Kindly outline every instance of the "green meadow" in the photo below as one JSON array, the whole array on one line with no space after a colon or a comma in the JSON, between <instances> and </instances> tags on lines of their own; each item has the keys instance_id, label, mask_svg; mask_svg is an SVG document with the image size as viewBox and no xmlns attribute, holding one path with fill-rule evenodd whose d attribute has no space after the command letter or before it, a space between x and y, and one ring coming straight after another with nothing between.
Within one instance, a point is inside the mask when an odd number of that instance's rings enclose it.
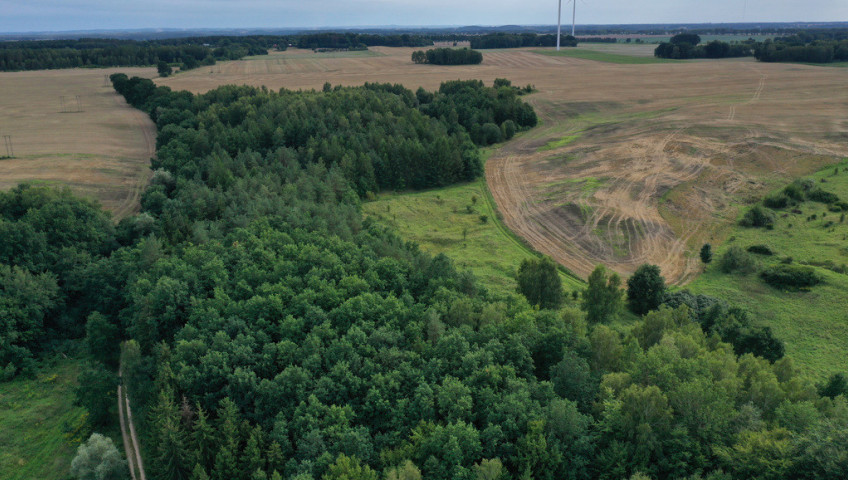
<instances>
[{"instance_id":1,"label":"green meadow","mask_svg":"<svg viewBox=\"0 0 848 480\"><path fill-rule=\"evenodd\" d=\"M515 273L521 261L539 255L528 247L499 220L484 178L473 182L422 192L397 193L381 194L377 200L363 204L365 214L395 228L403 238L414 241L424 250L432 254L444 253L454 261L458 268L471 270L489 290L501 294L513 294L516 288ZM561 277L566 291L581 290L585 287L582 281L561 271Z\"/></svg>"},{"instance_id":2,"label":"green meadow","mask_svg":"<svg viewBox=\"0 0 848 480\"><path fill-rule=\"evenodd\" d=\"M829 211L828 206L817 202L806 201L797 205L774 211L776 219L773 229L733 227L722 245L714 246L714 259L703 274L687 287L691 291L715 296L746 309L761 323L770 326L786 345L786 352L805 373L821 380L836 372L844 372L848 366L848 266L848 221L842 212ZM767 285L756 272L745 275L722 273L716 265L722 255L733 245L746 249L752 245L767 245L774 255L752 255L756 262L758 272L765 267L782 262L812 266L824 279L823 283L806 291L783 291ZM839 195L840 199L848 199L848 159L837 166L830 166L807 178L813 179L821 189Z\"/></svg>"},{"instance_id":3,"label":"green meadow","mask_svg":"<svg viewBox=\"0 0 848 480\"><path fill-rule=\"evenodd\" d=\"M88 432L85 426L86 411L82 408L73 405L74 391L81 366L81 361L69 359L55 359L55 361L45 361L39 374L34 378L20 378L0 384L0 478L7 480L56 480L68 478L70 463L79 443Z\"/></svg>"}]
</instances>

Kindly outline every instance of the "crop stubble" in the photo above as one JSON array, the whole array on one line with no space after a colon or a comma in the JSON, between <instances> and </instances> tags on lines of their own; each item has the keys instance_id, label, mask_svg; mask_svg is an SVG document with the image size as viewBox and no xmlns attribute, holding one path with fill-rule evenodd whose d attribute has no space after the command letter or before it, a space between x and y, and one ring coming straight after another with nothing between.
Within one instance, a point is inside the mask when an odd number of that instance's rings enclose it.
<instances>
[{"instance_id":1,"label":"crop stubble","mask_svg":"<svg viewBox=\"0 0 848 480\"><path fill-rule=\"evenodd\" d=\"M106 76L119 70L131 75L152 76L156 70L148 68L115 68L111 69L74 69L0 73L0 134L12 136L14 158L0 160L0 189L9 189L23 182L39 182L68 186L78 194L96 199L118 219L138 210L139 196L150 176L149 161L155 150L155 125L144 113L131 107L107 84ZM81 112L77 112L76 96L80 99ZM63 95L67 112L61 112ZM6 155L5 149L0 144L0 155Z\"/></svg>"}]
</instances>

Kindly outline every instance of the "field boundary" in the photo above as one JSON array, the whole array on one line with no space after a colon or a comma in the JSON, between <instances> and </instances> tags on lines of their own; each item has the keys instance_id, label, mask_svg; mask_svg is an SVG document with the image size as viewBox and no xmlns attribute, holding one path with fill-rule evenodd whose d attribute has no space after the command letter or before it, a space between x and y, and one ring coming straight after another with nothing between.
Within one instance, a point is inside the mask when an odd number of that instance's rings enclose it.
<instances>
[{"instance_id":1,"label":"field boundary","mask_svg":"<svg viewBox=\"0 0 848 480\"><path fill-rule=\"evenodd\" d=\"M502 214L499 209L489 188L487 179L485 174L476 181L481 183L481 187L485 195L486 201L495 216L493 220L496 226L501 233L520 248L530 254L538 258L543 258L545 255L532 247L529 243L504 224ZM578 281L583 285L586 281L566 267L556 262L557 269L564 275Z\"/></svg>"}]
</instances>

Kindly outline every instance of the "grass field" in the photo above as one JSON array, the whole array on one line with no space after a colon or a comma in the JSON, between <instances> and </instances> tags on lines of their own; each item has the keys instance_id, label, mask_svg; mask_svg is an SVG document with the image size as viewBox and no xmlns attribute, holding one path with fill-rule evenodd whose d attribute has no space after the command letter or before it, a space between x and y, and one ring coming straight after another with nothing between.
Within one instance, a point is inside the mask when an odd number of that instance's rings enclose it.
<instances>
[{"instance_id":1,"label":"grass field","mask_svg":"<svg viewBox=\"0 0 848 480\"><path fill-rule=\"evenodd\" d=\"M676 60L658 58L651 56L637 55L622 53L614 53L607 51L602 51L599 47L604 44L589 44L584 47L562 49L558 52L554 50L539 50L536 52L544 55L568 57L616 64L634 65L664 63L678 63L682 61Z\"/></svg>"},{"instance_id":2,"label":"grass field","mask_svg":"<svg viewBox=\"0 0 848 480\"><path fill-rule=\"evenodd\" d=\"M780 291L764 283L757 274L731 275L721 273L713 264L698 279L688 286L690 290L723 298L752 312L759 321L772 327L779 338L786 342L787 352L805 372L822 379L832 373L848 371L848 275L820 266L813 266L825 279L824 284L814 287L808 292ZM731 246L768 245L776 254L772 256L754 255L761 267L777 263L789 256L795 263L817 265L831 264L840 270L848 261L848 222L841 213L830 212L825 205L815 202L803 202L795 207L779 210L774 230L753 229L736 226L729 232L729 238L715 250L716 260ZM836 167L828 167L811 176L822 189L838 194L842 198L848 199L848 159ZM839 175L834 175L834 168L839 168ZM803 213L791 213L792 208ZM808 220L813 215L817 215L815 220Z\"/></svg>"},{"instance_id":3,"label":"grass field","mask_svg":"<svg viewBox=\"0 0 848 480\"><path fill-rule=\"evenodd\" d=\"M0 73L0 134L11 136L13 158L0 160L0 189L11 188L22 182L37 182L68 186L78 194L96 199L119 218L137 211L139 196L149 177L149 160L155 149L155 126L145 114L128 106L107 82L106 76L119 70L131 75L154 76L155 68L108 69L80 69ZM4 145L0 145L0 155L7 155Z\"/></svg>"},{"instance_id":4,"label":"grass field","mask_svg":"<svg viewBox=\"0 0 848 480\"><path fill-rule=\"evenodd\" d=\"M471 270L489 290L501 294L510 294L516 291L515 273L522 260L535 257L535 253L526 246L500 223L485 184L481 179L475 182L422 192L382 194L376 201L366 202L363 207L366 214L394 227L403 238L417 242L423 250L432 254L445 253L454 261L458 268ZM566 291L579 290L585 287L582 282L571 276L560 273Z\"/></svg>"},{"instance_id":5,"label":"grass field","mask_svg":"<svg viewBox=\"0 0 848 480\"><path fill-rule=\"evenodd\" d=\"M69 440L73 435L74 426L80 425L85 415L84 409L72 405L77 378L81 365L80 361L63 359L58 361L45 364L44 370L34 379L20 379L0 384L0 478L7 480L57 480L67 478L70 462L76 450L76 444Z\"/></svg>"}]
</instances>

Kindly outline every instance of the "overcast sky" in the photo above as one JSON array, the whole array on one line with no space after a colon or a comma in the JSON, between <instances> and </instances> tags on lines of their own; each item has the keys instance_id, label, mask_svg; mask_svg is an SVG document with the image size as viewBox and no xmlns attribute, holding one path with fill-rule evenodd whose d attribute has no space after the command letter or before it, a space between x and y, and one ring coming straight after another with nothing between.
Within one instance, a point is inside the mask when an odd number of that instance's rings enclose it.
<instances>
[{"instance_id":1,"label":"overcast sky","mask_svg":"<svg viewBox=\"0 0 848 480\"><path fill-rule=\"evenodd\" d=\"M532 0L516 1L494 0L0 0L0 32L51 31L94 29L171 28L234 28L368 26L388 25L411 26L438 25L555 24L557 0ZM749 22L814 21L848 21L848 0L577 0L577 24ZM564 0L563 21L570 20L570 8Z\"/></svg>"}]
</instances>

